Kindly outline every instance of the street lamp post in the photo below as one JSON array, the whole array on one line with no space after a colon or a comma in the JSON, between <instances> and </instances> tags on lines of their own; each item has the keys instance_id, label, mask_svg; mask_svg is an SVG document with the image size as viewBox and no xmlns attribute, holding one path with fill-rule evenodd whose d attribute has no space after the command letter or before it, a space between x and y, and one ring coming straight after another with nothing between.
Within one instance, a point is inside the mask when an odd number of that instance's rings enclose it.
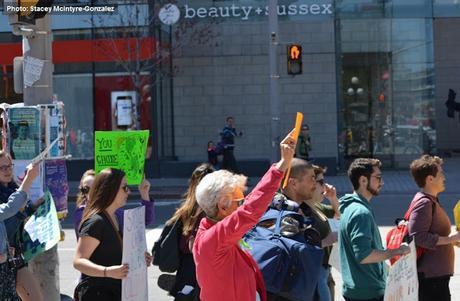
<instances>
[{"instance_id":1,"label":"street lamp post","mask_svg":"<svg viewBox=\"0 0 460 301\"><path fill-rule=\"evenodd\" d=\"M359 96L363 95L364 91L364 90L360 85L360 81L358 77L357 76L353 76L350 81L350 85L347 90L346 94L353 98L353 104L357 104ZM346 124L347 128L346 130L345 149L345 155L349 155L349 144L352 140L352 132L350 122L350 118L346 115L346 120L348 121ZM351 118L352 122L354 118ZM347 112L344 113L347 114Z\"/></svg>"}]
</instances>

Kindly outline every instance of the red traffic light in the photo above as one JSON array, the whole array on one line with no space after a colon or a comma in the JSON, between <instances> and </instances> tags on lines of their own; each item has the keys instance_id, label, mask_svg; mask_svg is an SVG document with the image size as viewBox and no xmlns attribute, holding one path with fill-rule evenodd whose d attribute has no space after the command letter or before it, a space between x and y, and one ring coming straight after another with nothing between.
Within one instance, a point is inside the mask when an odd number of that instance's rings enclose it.
<instances>
[{"instance_id":1,"label":"red traffic light","mask_svg":"<svg viewBox=\"0 0 460 301\"><path fill-rule=\"evenodd\" d=\"M288 74L293 75L303 74L302 73L302 49L301 45L297 44L290 44L292 45L288 45L287 52L287 68Z\"/></svg>"}]
</instances>

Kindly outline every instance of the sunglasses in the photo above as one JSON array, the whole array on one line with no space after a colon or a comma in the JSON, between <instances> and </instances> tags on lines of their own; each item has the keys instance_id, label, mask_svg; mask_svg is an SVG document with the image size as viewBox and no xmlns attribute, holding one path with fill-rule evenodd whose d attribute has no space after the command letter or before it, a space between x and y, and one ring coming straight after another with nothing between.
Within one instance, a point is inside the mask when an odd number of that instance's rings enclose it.
<instances>
[{"instance_id":1,"label":"sunglasses","mask_svg":"<svg viewBox=\"0 0 460 301\"><path fill-rule=\"evenodd\" d=\"M129 193L130 189L128 186L129 185L124 185L120 188L126 193Z\"/></svg>"},{"instance_id":2,"label":"sunglasses","mask_svg":"<svg viewBox=\"0 0 460 301\"><path fill-rule=\"evenodd\" d=\"M83 194L88 194L90 190L90 187L88 186L83 186L85 187L80 187L80 192Z\"/></svg>"},{"instance_id":3,"label":"sunglasses","mask_svg":"<svg viewBox=\"0 0 460 301\"><path fill-rule=\"evenodd\" d=\"M325 184L325 180L324 179L320 179L315 181L322 186L326 185Z\"/></svg>"}]
</instances>

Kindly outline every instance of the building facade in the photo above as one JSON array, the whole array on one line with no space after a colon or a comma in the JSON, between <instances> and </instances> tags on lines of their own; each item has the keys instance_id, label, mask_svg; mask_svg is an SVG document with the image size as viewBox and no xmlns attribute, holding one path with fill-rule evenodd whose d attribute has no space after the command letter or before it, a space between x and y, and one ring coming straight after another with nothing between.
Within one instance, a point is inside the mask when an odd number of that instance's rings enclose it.
<instances>
[{"instance_id":1,"label":"building facade","mask_svg":"<svg viewBox=\"0 0 460 301\"><path fill-rule=\"evenodd\" d=\"M251 174L260 174L269 163L271 145L270 132L271 113L270 104L269 46L271 34L268 28L267 1L144 1L119 1L118 15L132 16L127 19L104 15L52 15L53 33L54 91L66 105L70 151L77 166L91 166L93 134L95 130L127 130L118 126L113 110L115 101L129 96L118 93L128 92L136 102L138 127L151 129L151 158L147 163L147 172L154 176L188 176L195 164L207 160L206 150L208 141L218 141L227 116L233 116L238 130L244 134L236 139L235 155L241 170ZM349 161L358 156L379 157L388 168L407 168L408 162L423 153L443 153L460 150L460 123L454 110L454 118L448 117L446 103L449 89L459 90L460 69L455 65L460 59L457 50L457 26L460 22L460 6L455 0L341 0L313 0L287 1L279 0L277 12L279 17L278 72L279 76L280 132L287 133L293 125L296 111L303 112L305 122L309 125L312 144L311 157L319 164L327 165L330 172L345 169ZM21 39L11 34L7 19L2 17L0 21L0 43L3 80L0 86L1 102L19 102L22 98L12 91L12 59L21 53ZM303 73L295 76L287 74L287 44L301 44Z\"/></svg>"}]
</instances>

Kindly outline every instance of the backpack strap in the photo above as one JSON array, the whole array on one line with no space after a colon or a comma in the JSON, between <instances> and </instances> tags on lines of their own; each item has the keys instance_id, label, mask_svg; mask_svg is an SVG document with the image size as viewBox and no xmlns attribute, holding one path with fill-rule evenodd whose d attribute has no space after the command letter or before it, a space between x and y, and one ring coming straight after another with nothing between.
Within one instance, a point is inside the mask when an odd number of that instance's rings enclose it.
<instances>
[{"instance_id":1,"label":"backpack strap","mask_svg":"<svg viewBox=\"0 0 460 301\"><path fill-rule=\"evenodd\" d=\"M434 215L434 210L436 205L431 196L428 195L423 193L422 196L417 199L411 203L404 217L405 221L409 221L410 216L414 208L422 198L428 198L432 204L432 218Z\"/></svg>"}]
</instances>

